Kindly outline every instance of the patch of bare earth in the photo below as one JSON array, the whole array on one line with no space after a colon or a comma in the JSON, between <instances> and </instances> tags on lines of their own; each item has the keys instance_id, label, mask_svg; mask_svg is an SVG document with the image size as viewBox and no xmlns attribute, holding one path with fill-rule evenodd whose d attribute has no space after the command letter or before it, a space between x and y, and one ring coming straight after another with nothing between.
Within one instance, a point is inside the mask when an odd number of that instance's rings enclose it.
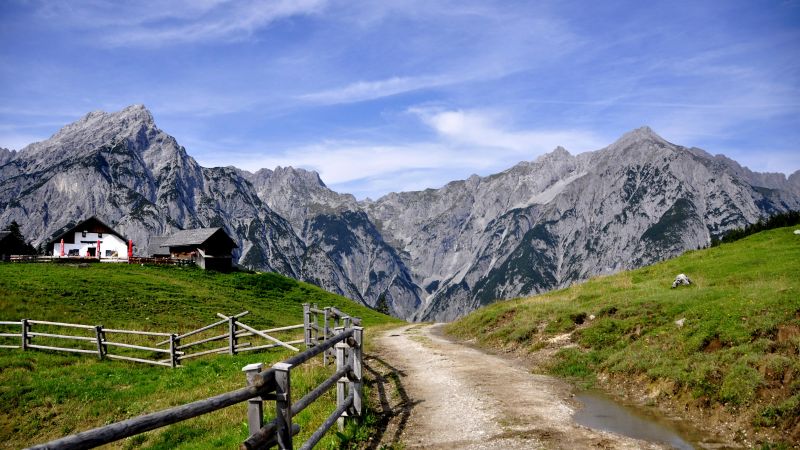
<instances>
[{"instance_id":1,"label":"patch of bare earth","mask_svg":"<svg viewBox=\"0 0 800 450\"><path fill-rule=\"evenodd\" d=\"M571 401L571 385L552 377L533 374L511 361L443 338L438 333L439 325L409 325L387 332L375 339L376 355L366 361L375 380L371 392L379 397L381 430L369 444L368 449L395 446L411 449L658 449L658 445L584 427L574 422L572 416L575 406Z\"/></svg>"}]
</instances>

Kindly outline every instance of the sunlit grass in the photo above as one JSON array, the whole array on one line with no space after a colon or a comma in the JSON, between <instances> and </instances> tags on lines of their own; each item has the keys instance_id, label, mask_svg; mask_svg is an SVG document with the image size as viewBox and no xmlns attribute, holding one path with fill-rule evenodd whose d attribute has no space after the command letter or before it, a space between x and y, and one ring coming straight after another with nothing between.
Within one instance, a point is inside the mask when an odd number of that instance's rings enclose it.
<instances>
[{"instance_id":1,"label":"sunlit grass","mask_svg":"<svg viewBox=\"0 0 800 450\"><path fill-rule=\"evenodd\" d=\"M548 370L555 374L591 383L599 372L632 378L644 375L653 381L665 380L701 399L749 411L758 425L793 427L800 416L800 345L800 316L800 238L792 233L793 228L783 228L760 233L739 241L706 250L691 251L677 258L648 267L607 277L598 277L566 289L534 297L497 303L481 309L448 326L448 332L493 347L539 349L543 342L555 335L569 332L578 347L560 350ZM670 289L671 282L678 273L686 273L694 282L692 286ZM579 325L577 316L596 318ZM681 327L674 322L685 319Z\"/></svg>"},{"instance_id":2,"label":"sunlit grass","mask_svg":"<svg viewBox=\"0 0 800 450\"><path fill-rule=\"evenodd\" d=\"M182 333L218 320L214 313L234 314L244 310L252 311L242 321L260 329L302 323L302 302L336 307L355 316L363 317L366 327L399 322L355 303L312 286L272 274L221 274L193 269L96 264L87 268L41 264L0 264L0 320L18 320L22 318L102 325L115 328ZM161 409L182 404L243 387L246 383L241 367L253 362L263 362L267 367L290 356L292 352L282 349L235 355L208 356L185 361L182 368L175 369L109 360L101 361L90 355L73 355L34 350L28 352L0 348L0 448L19 448ZM183 449L236 448L247 436L245 403L178 424L111 444L112 448ZM332 367L322 367L320 357L292 372L293 395L296 400L332 373ZM300 443L307 438L335 407L334 393L330 392L295 418L301 426ZM340 439L330 432L320 448L338 448ZM153 345L158 338L132 338L132 342ZM274 415L274 403L267 402L264 409L267 420ZM218 328L190 340L225 333L224 329ZM16 344L14 339L0 338L6 344ZM224 340L209 347L226 345ZM125 353L120 349L113 349L113 353Z\"/></svg>"}]
</instances>

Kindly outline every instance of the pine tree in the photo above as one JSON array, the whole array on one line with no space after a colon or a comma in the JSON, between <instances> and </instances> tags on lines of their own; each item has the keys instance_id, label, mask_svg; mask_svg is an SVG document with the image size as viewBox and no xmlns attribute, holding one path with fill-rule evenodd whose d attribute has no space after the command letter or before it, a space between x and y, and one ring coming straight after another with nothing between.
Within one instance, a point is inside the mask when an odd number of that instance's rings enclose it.
<instances>
[{"instance_id":1,"label":"pine tree","mask_svg":"<svg viewBox=\"0 0 800 450\"><path fill-rule=\"evenodd\" d=\"M36 254L36 249L30 244L26 240L20 229L19 225L16 221L12 221L7 230L11 232L10 242L6 250L8 254L29 255Z\"/></svg>"},{"instance_id":2,"label":"pine tree","mask_svg":"<svg viewBox=\"0 0 800 450\"><path fill-rule=\"evenodd\" d=\"M378 298L375 309L379 312L383 314L390 315L390 312L388 304L385 293L382 293Z\"/></svg>"}]
</instances>

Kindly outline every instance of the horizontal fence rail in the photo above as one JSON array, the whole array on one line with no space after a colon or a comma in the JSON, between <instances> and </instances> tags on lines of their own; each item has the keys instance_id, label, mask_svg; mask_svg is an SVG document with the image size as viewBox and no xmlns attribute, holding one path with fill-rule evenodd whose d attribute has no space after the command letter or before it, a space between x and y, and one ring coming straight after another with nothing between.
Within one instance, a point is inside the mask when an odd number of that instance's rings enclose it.
<instances>
[{"instance_id":1,"label":"horizontal fence rail","mask_svg":"<svg viewBox=\"0 0 800 450\"><path fill-rule=\"evenodd\" d=\"M65 256L37 255L10 255L9 261L13 263L84 263L105 262L126 263L130 262L128 258L124 257L84 256Z\"/></svg>"},{"instance_id":2,"label":"horizontal fence rail","mask_svg":"<svg viewBox=\"0 0 800 450\"><path fill-rule=\"evenodd\" d=\"M281 347L297 352L301 350L294 345L305 343L305 339L282 338L274 337L274 333L289 333L304 328L303 324L288 325L260 330L241 322L241 318L250 313L245 311L231 316L216 314L223 319L183 334L106 328L101 325L92 325L25 319L18 321L0 321L0 348L29 350L34 349L84 354L94 354L101 359L106 358L175 368L180 366L181 361L202 356L221 353L233 354L271 349ZM224 347L209 348L214 342L227 341ZM218 327L223 328L223 333L211 331ZM241 338L248 338L254 342L241 342ZM194 336L193 342L180 341ZM113 353L109 352L110 348L118 350ZM119 349L125 349L124 353L119 353ZM162 338L157 342L152 341L156 338ZM109 336L117 336L113 340ZM210 333L215 334L205 338Z\"/></svg>"},{"instance_id":3,"label":"horizontal fence rail","mask_svg":"<svg viewBox=\"0 0 800 450\"><path fill-rule=\"evenodd\" d=\"M28 255L10 255L9 261L13 263L81 263L108 262L136 264L161 265L186 266L194 265L194 261L189 259L165 257L133 257L129 258L125 257L102 256L76 256Z\"/></svg>"},{"instance_id":4,"label":"horizontal fence rail","mask_svg":"<svg viewBox=\"0 0 800 450\"><path fill-rule=\"evenodd\" d=\"M187 259L164 257L132 257L128 259L128 263L135 264L162 265L167 265L184 266L193 265L194 261Z\"/></svg>"},{"instance_id":5,"label":"horizontal fence rail","mask_svg":"<svg viewBox=\"0 0 800 450\"><path fill-rule=\"evenodd\" d=\"M250 436L240 446L244 449L267 448L277 445L281 449L294 449L293 438L301 429L292 421L294 417L335 386L337 395L337 407L300 448L311 449L337 421L342 431L345 417L360 418L363 413L363 375L362 366L363 328L352 325L352 320L349 326L340 328L326 339L316 342L305 350L263 371L261 363L245 365L246 387L197 401L129 419L30 447L30 449L82 449L95 447L186 420L247 401L247 417ZM329 377L296 402L292 402L291 373L294 368L329 350L336 350L336 371ZM274 402L277 418L265 424L263 412L265 401ZM170 343L174 344L176 335L171 335ZM0 324L19 325L15 321ZM235 315L225 319L235 321Z\"/></svg>"}]
</instances>

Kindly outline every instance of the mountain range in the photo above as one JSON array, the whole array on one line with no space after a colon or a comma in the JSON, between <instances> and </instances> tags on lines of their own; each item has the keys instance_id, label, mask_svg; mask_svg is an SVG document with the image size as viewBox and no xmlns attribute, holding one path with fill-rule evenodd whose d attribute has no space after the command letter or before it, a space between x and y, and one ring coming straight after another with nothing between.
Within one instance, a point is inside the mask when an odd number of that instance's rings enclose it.
<instances>
[{"instance_id":1,"label":"mountain range","mask_svg":"<svg viewBox=\"0 0 800 450\"><path fill-rule=\"evenodd\" d=\"M491 301L561 288L593 276L646 265L703 246L733 228L745 226L773 213L800 209L800 170L791 175L753 172L727 157L670 143L647 127L635 129L601 150L573 155L561 146L533 161L525 161L494 175L450 182L441 188L388 194L377 200L358 201L354 196L331 191L315 172L287 167L249 172L232 167L201 167L174 138L157 127L150 112L140 104L112 113L92 112L43 141L32 144L19 151L0 149L0 225L16 220L25 235L37 246L93 214L135 241L138 253L146 250L150 238L185 228L223 226L239 245L234 256L240 265L255 270L274 271L315 284L369 306L384 305L396 316L412 320L451 320Z\"/></svg>"}]
</instances>

